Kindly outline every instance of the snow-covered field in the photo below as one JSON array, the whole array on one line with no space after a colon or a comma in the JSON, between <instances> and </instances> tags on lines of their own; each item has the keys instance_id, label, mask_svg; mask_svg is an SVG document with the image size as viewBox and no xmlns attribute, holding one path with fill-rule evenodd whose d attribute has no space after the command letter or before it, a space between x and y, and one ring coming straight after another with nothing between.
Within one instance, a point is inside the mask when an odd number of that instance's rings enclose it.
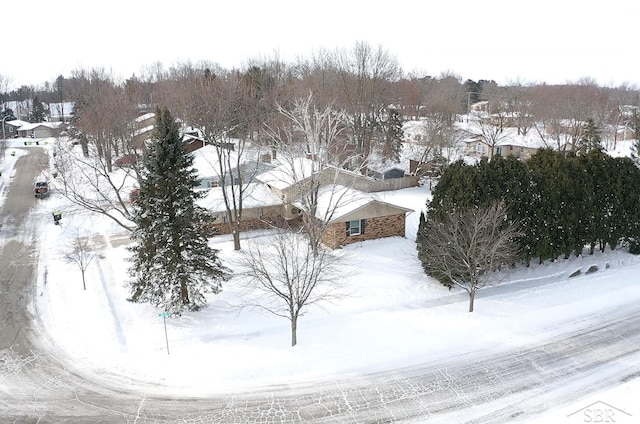
<instances>
[{"instance_id":1,"label":"snow-covered field","mask_svg":"<svg viewBox=\"0 0 640 424\"><path fill-rule=\"evenodd\" d=\"M291 348L289 321L265 313L238 308L239 295L234 278L225 284L222 294L208 296L209 306L202 311L165 320L150 305L127 303L127 236L107 219L70 206L58 192L37 204L34 225L41 226L37 304L33 305L51 342L68 353L79 367L99 374L102 369L123 373L133 379L156 384L164 394L203 395L248 389L266 385L326 380L409 366L430 359L506 343L514 346L553 335L577 320L585 321L616 304L640 303L640 258L619 250L522 268L498 277L503 283L478 292L474 313L467 313L468 298L465 292L450 291L423 273L414 246L419 214L430 194L426 186L386 193L383 200L413 209L414 213L408 215L406 237L363 242L345 247L341 252L358 271L343 275L349 294L335 303L315 306L298 322L298 346ZM558 405L533 422L584 422L586 415L573 413L592 404L618 407L617 422L628 422L626 414L640 418L637 396L640 392L640 379L636 378L607 391L597 390L598 374L592 377L592 395L567 405ZM80 269L63 258L75 236L90 237L98 255L87 269L87 290L83 290ZM220 250L224 262L229 263L235 255L229 236L211 238L211 246ZM1 179L8 184L15 159L9 146ZM254 238L269 237L268 232L244 233L243 243L250 244ZM63 211L62 226L55 226L50 216L56 207ZM583 275L590 265L598 265L598 272ZM577 278L567 278L577 268L584 272Z\"/></svg>"}]
</instances>

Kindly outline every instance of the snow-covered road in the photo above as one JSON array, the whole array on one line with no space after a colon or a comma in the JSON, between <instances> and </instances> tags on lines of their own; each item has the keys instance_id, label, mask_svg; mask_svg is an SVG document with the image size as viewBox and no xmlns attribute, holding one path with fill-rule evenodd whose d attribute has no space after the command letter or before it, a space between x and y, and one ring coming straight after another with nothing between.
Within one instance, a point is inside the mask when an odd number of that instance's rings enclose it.
<instances>
[{"instance_id":1,"label":"snow-covered road","mask_svg":"<svg viewBox=\"0 0 640 424\"><path fill-rule=\"evenodd\" d=\"M73 360L60 352L38 351L13 356L3 349L0 415L11 422L63 422L148 423L152 422L235 423L264 422L362 422L497 423L526 421L564 403L570 403L596 389L602 390L640 375L640 311L628 305L570 325L567 332L552 331L554 337L524 345L512 346L507 344L483 351L469 352L400 369L330 381L310 382L306 384L265 388L259 391L204 397L178 397L158 395L160 388L129 380L124 376L106 375L92 376L74 368Z\"/></svg>"}]
</instances>

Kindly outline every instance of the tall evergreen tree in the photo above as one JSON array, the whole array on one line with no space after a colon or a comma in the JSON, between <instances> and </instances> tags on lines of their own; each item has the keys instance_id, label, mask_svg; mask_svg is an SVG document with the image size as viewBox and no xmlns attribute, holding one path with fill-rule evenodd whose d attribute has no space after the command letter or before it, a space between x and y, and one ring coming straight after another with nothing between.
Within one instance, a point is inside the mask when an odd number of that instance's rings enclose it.
<instances>
[{"instance_id":1,"label":"tall evergreen tree","mask_svg":"<svg viewBox=\"0 0 640 424\"><path fill-rule=\"evenodd\" d=\"M39 99L36 95L33 100L33 107L30 116L30 122L35 123L44 122L45 118L45 111L43 103Z\"/></svg>"},{"instance_id":2,"label":"tall evergreen tree","mask_svg":"<svg viewBox=\"0 0 640 424\"><path fill-rule=\"evenodd\" d=\"M180 315L184 309L197 310L206 305L205 292L218 293L221 289L222 282L228 278L229 272L221 263L217 250L208 247L207 213L195 204L198 194L192 189L199 184L192 167L193 157L184 151L176 123L167 108L156 111L156 134L143 157L144 168L141 172L140 188L134 211L134 220L137 226L132 235L134 243L130 273L132 280L130 287L132 295L130 301L150 303L176 315Z\"/></svg>"},{"instance_id":3,"label":"tall evergreen tree","mask_svg":"<svg viewBox=\"0 0 640 424\"><path fill-rule=\"evenodd\" d=\"M599 150L602 149L600 131L594 122L592 118L587 118L585 125L584 123L583 131L578 143L578 151L582 153L587 153L592 150L597 149Z\"/></svg>"}]
</instances>

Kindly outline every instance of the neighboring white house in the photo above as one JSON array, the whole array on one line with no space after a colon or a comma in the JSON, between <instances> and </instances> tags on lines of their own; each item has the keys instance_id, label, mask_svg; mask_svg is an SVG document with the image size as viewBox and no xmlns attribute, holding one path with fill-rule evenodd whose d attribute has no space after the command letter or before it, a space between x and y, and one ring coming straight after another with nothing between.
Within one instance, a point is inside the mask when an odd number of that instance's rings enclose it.
<instances>
[{"instance_id":1,"label":"neighboring white house","mask_svg":"<svg viewBox=\"0 0 640 424\"><path fill-rule=\"evenodd\" d=\"M55 137L59 135L61 131L65 128L65 124L62 122L43 122L41 123L27 123L23 125L18 128L18 136L21 137L42 138Z\"/></svg>"},{"instance_id":2,"label":"neighboring white house","mask_svg":"<svg viewBox=\"0 0 640 424\"><path fill-rule=\"evenodd\" d=\"M4 124L1 130L2 132L2 138L13 138L18 137L18 129L24 125L29 124L28 122L20 120L13 120L11 121L4 121Z\"/></svg>"}]
</instances>

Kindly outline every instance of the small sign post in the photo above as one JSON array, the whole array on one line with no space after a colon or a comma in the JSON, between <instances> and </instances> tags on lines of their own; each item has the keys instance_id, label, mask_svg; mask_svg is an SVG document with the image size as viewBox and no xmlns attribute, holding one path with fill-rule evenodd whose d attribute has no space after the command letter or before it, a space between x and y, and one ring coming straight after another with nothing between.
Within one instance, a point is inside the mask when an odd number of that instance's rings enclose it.
<instances>
[{"instance_id":1,"label":"small sign post","mask_svg":"<svg viewBox=\"0 0 640 424\"><path fill-rule=\"evenodd\" d=\"M163 317L164 325L165 337L166 343L167 353L169 356L169 347L167 331L166 318L171 316L171 313L167 311L164 312L160 313L159 312L158 316Z\"/></svg>"}]
</instances>

